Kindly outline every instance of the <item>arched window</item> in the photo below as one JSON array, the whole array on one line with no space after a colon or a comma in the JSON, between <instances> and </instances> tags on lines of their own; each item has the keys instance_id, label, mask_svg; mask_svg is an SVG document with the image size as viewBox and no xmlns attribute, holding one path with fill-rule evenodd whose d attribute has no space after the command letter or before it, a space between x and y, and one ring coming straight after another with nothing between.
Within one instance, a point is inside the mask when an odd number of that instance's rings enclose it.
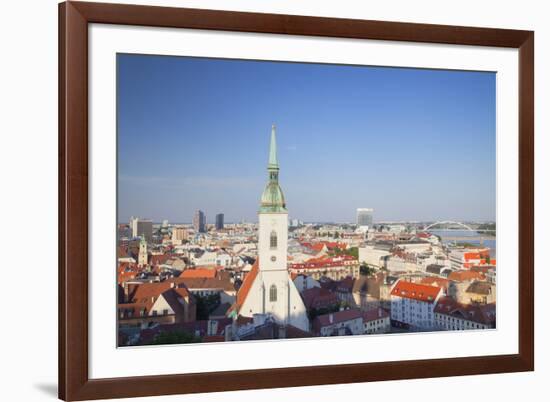
<instances>
[{"instance_id":1,"label":"arched window","mask_svg":"<svg viewBox=\"0 0 550 402\"><path fill-rule=\"evenodd\" d=\"M270 286L269 297L270 302L276 302L277 300L277 289L275 285L274 284Z\"/></svg>"},{"instance_id":2,"label":"arched window","mask_svg":"<svg viewBox=\"0 0 550 402\"><path fill-rule=\"evenodd\" d=\"M270 248L272 249L276 249L277 247L277 235L275 231L272 231L270 235Z\"/></svg>"}]
</instances>

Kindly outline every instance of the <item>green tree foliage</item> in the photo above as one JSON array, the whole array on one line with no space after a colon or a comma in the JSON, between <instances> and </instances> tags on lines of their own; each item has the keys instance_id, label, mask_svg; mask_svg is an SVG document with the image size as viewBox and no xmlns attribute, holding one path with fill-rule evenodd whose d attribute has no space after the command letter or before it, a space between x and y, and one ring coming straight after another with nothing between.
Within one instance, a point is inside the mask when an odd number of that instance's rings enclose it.
<instances>
[{"instance_id":1,"label":"green tree foliage","mask_svg":"<svg viewBox=\"0 0 550 402\"><path fill-rule=\"evenodd\" d=\"M201 342L201 339L189 333L182 331L174 331L172 332L160 332L151 343L151 345L179 344L190 343L197 343Z\"/></svg>"},{"instance_id":2,"label":"green tree foliage","mask_svg":"<svg viewBox=\"0 0 550 402\"><path fill-rule=\"evenodd\" d=\"M339 255L348 255L353 257L356 259L358 259L358 247L352 247L345 250L339 249L335 249L334 254L338 256Z\"/></svg>"},{"instance_id":3,"label":"green tree foliage","mask_svg":"<svg viewBox=\"0 0 550 402\"><path fill-rule=\"evenodd\" d=\"M365 263L363 263L360 267L360 274L365 276L369 276L374 274L376 271L377 270L373 267Z\"/></svg>"},{"instance_id":4,"label":"green tree foliage","mask_svg":"<svg viewBox=\"0 0 550 402\"><path fill-rule=\"evenodd\" d=\"M339 311L340 307L340 304L335 304L330 306L317 309L313 308L308 311L308 316L310 320L313 320L318 316Z\"/></svg>"},{"instance_id":5,"label":"green tree foliage","mask_svg":"<svg viewBox=\"0 0 550 402\"><path fill-rule=\"evenodd\" d=\"M210 313L218 307L220 303L220 294L214 294L206 296L195 295L196 307L196 320L208 320Z\"/></svg>"}]
</instances>

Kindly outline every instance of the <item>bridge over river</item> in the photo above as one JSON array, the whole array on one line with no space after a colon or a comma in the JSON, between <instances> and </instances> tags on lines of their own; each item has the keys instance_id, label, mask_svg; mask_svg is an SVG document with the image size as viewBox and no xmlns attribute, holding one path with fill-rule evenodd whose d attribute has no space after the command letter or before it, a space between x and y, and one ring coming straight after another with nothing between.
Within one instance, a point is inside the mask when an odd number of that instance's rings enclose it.
<instances>
[{"instance_id":1,"label":"bridge over river","mask_svg":"<svg viewBox=\"0 0 550 402\"><path fill-rule=\"evenodd\" d=\"M494 243L496 238L494 229L480 229L474 228L464 223L452 221L440 221L429 225L423 229L424 231L441 237L443 242L479 242L480 245L484 245L485 240Z\"/></svg>"}]
</instances>

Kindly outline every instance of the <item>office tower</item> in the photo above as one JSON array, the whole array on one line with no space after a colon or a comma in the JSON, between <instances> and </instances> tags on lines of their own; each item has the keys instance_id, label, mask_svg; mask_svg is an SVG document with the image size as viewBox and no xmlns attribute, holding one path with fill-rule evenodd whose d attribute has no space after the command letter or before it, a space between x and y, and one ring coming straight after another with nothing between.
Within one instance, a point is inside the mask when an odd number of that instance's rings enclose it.
<instances>
[{"instance_id":1,"label":"office tower","mask_svg":"<svg viewBox=\"0 0 550 402\"><path fill-rule=\"evenodd\" d=\"M206 233L206 216L204 212L198 209L195 213L193 220L193 226L196 232L202 233Z\"/></svg>"},{"instance_id":2,"label":"office tower","mask_svg":"<svg viewBox=\"0 0 550 402\"><path fill-rule=\"evenodd\" d=\"M371 208L357 208L356 219L356 223L358 227L372 227L373 223L373 209Z\"/></svg>"},{"instance_id":3,"label":"office tower","mask_svg":"<svg viewBox=\"0 0 550 402\"><path fill-rule=\"evenodd\" d=\"M216 230L220 230L224 228L224 214L222 213L220 213L216 215L215 220L215 226Z\"/></svg>"}]
</instances>

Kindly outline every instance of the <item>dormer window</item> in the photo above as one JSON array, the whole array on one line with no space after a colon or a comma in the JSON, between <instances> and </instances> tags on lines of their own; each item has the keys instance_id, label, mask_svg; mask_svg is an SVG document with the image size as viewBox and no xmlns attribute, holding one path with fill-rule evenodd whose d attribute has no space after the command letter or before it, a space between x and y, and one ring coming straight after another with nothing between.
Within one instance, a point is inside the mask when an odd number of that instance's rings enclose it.
<instances>
[{"instance_id":1,"label":"dormer window","mask_svg":"<svg viewBox=\"0 0 550 402\"><path fill-rule=\"evenodd\" d=\"M277 247L277 235L275 231L272 231L270 235L270 249L276 249Z\"/></svg>"}]
</instances>

